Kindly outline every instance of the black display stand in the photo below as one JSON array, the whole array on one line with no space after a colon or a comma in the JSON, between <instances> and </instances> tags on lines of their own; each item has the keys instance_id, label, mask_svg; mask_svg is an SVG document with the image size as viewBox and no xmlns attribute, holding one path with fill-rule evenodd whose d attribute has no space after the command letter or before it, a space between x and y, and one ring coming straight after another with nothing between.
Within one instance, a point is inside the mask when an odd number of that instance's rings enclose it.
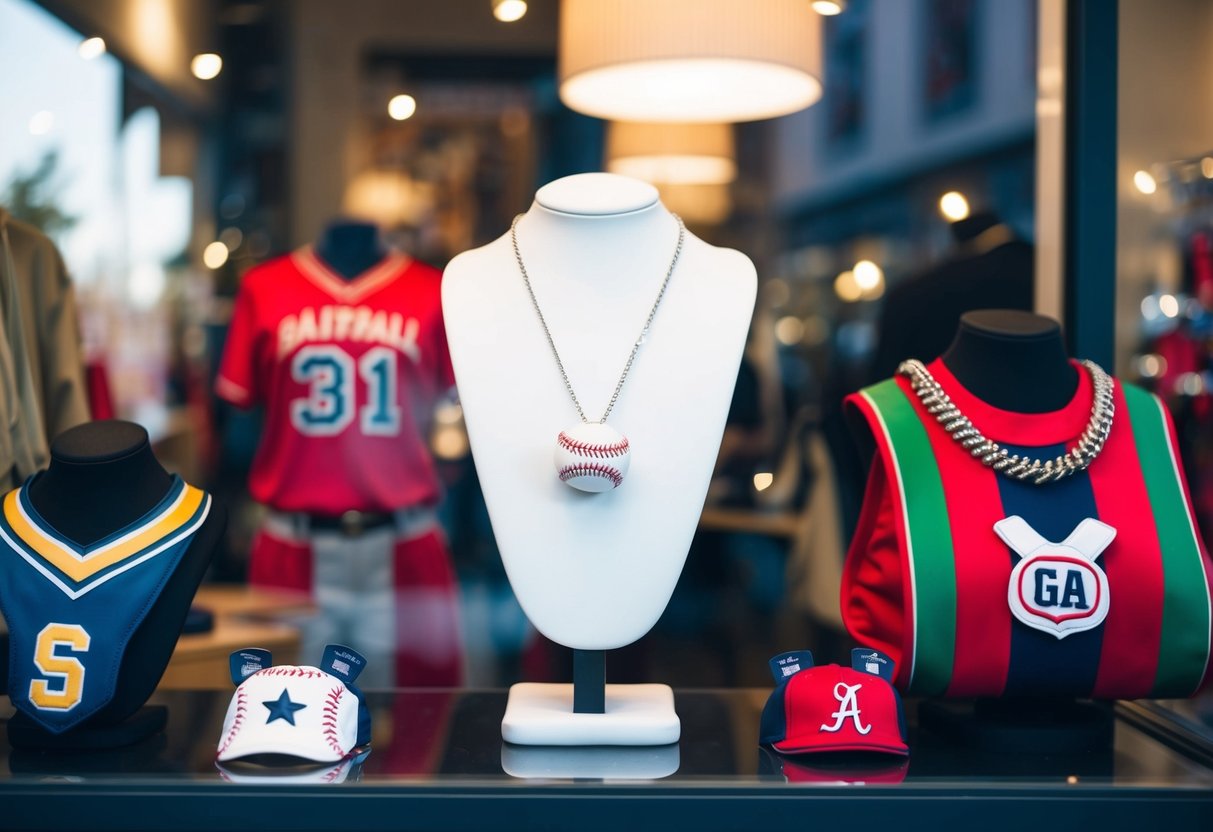
<instances>
[{"instance_id":1,"label":"black display stand","mask_svg":"<svg viewBox=\"0 0 1213 832\"><path fill-rule=\"evenodd\" d=\"M573 652L573 713L605 714L605 650L575 650Z\"/></svg>"},{"instance_id":2,"label":"black display stand","mask_svg":"<svg viewBox=\"0 0 1213 832\"><path fill-rule=\"evenodd\" d=\"M165 496L173 481L154 456L147 433L141 426L125 421L107 420L88 423L64 432L52 442L50 467L34 479L28 489L31 502L51 526L77 543L87 545L145 516ZM60 735L49 732L18 711L7 723L8 740L15 748L51 750L92 750L132 745L163 729L166 716L162 709L143 707L160 681L181 633L194 596L226 529L226 512L212 500L210 511L165 587L127 644L111 701L82 724Z\"/></svg>"}]
</instances>

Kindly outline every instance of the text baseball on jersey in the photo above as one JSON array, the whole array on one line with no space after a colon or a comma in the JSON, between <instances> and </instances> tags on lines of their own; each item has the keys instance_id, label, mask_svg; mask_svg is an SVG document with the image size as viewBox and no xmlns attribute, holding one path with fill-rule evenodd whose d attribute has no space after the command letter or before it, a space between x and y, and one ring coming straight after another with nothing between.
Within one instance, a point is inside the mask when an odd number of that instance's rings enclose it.
<instances>
[{"instance_id":1,"label":"text baseball on jersey","mask_svg":"<svg viewBox=\"0 0 1213 832\"><path fill-rule=\"evenodd\" d=\"M303 344L334 341L379 344L397 349L406 355L416 365L422 361L417 339L421 326L415 317L406 318L400 313L373 309L368 306L325 305L319 307L305 306L296 313L286 315L279 321L277 329L278 357L285 357Z\"/></svg>"}]
</instances>

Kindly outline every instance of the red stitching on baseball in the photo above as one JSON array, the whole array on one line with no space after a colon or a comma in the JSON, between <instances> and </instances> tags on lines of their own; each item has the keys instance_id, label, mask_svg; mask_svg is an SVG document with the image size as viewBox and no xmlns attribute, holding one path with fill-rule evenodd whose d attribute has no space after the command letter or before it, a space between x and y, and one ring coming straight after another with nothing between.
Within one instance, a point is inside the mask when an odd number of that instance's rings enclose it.
<instances>
[{"instance_id":1,"label":"red stitching on baseball","mask_svg":"<svg viewBox=\"0 0 1213 832\"><path fill-rule=\"evenodd\" d=\"M559 469L559 478L563 481L582 476L600 477L608 479L613 483L613 487L618 487L623 481L623 474L613 467L600 463L580 463L566 466Z\"/></svg>"},{"instance_id":2,"label":"red stitching on baseball","mask_svg":"<svg viewBox=\"0 0 1213 832\"><path fill-rule=\"evenodd\" d=\"M562 431L557 438L559 446L573 453L598 458L611 458L621 456L627 453L630 449L629 440L625 437L616 443L590 443L575 439Z\"/></svg>"},{"instance_id":3,"label":"red stitching on baseball","mask_svg":"<svg viewBox=\"0 0 1213 832\"><path fill-rule=\"evenodd\" d=\"M344 686L337 686L332 689L326 697L322 725L325 740L331 749L340 757L344 757L346 753L340 742L336 721L337 708L346 690ZM330 713L329 707L333 708Z\"/></svg>"},{"instance_id":4,"label":"red stitching on baseball","mask_svg":"<svg viewBox=\"0 0 1213 832\"><path fill-rule=\"evenodd\" d=\"M330 676L322 671L302 667L284 666L277 666L259 670L255 675L260 676L286 676L310 678L324 678Z\"/></svg>"},{"instance_id":5,"label":"red stitching on baseball","mask_svg":"<svg viewBox=\"0 0 1213 832\"><path fill-rule=\"evenodd\" d=\"M243 723L246 711L247 703L247 692L242 686L236 690L236 708L232 724L217 753L217 756L222 755L230 746Z\"/></svg>"}]
</instances>

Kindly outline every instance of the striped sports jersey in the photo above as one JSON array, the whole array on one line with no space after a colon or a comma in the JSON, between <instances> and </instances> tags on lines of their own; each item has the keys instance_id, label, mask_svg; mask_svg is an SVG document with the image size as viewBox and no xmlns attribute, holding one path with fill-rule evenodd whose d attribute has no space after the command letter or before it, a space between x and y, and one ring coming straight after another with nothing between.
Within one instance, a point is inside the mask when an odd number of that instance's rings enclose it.
<instances>
[{"instance_id":1,"label":"striped sports jersey","mask_svg":"<svg viewBox=\"0 0 1213 832\"><path fill-rule=\"evenodd\" d=\"M914 694L954 696L1066 695L1101 698L1175 697L1192 695L1208 678L1210 651L1210 562L1195 526L1169 416L1156 396L1116 381L1114 423L1103 451L1085 472L1042 486L1010 479L973 459L922 406L906 379L897 376L848 397L847 404L864 416L878 446L860 520L846 559L841 599L844 622L855 639L890 654L898 666L897 686ZM981 432L1013 453L1049 460L1064 452L1085 429L1092 402L1092 383L1083 369L1077 394L1061 411L1022 415L992 407L965 390L938 359L928 368L954 402Z\"/></svg>"},{"instance_id":2,"label":"striped sports jersey","mask_svg":"<svg viewBox=\"0 0 1213 832\"><path fill-rule=\"evenodd\" d=\"M209 495L175 477L167 495L147 515L90 546L80 546L43 521L29 499L27 484L6 494L0 514L0 605L10 630L9 694L14 706L51 733L61 733L82 722L111 701L128 642L158 598L208 514L211 503Z\"/></svg>"}]
</instances>

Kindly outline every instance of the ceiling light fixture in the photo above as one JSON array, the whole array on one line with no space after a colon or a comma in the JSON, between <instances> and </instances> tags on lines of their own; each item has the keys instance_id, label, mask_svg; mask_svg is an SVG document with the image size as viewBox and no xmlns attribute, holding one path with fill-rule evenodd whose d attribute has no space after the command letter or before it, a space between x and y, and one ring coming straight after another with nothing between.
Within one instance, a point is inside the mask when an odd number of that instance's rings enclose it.
<instances>
[{"instance_id":1,"label":"ceiling light fixture","mask_svg":"<svg viewBox=\"0 0 1213 832\"><path fill-rule=\"evenodd\" d=\"M802 110L821 97L821 18L802 0L765 0L760 4L738 3L733 0L618 0L562 0L560 20L559 57L560 98L567 106L584 114L617 121L666 122L735 122L771 118Z\"/></svg>"},{"instance_id":2,"label":"ceiling light fixture","mask_svg":"<svg viewBox=\"0 0 1213 832\"><path fill-rule=\"evenodd\" d=\"M736 178L736 168L732 125L725 124L671 124L628 122L612 122L607 129L607 171L658 184L725 184Z\"/></svg>"}]
</instances>

